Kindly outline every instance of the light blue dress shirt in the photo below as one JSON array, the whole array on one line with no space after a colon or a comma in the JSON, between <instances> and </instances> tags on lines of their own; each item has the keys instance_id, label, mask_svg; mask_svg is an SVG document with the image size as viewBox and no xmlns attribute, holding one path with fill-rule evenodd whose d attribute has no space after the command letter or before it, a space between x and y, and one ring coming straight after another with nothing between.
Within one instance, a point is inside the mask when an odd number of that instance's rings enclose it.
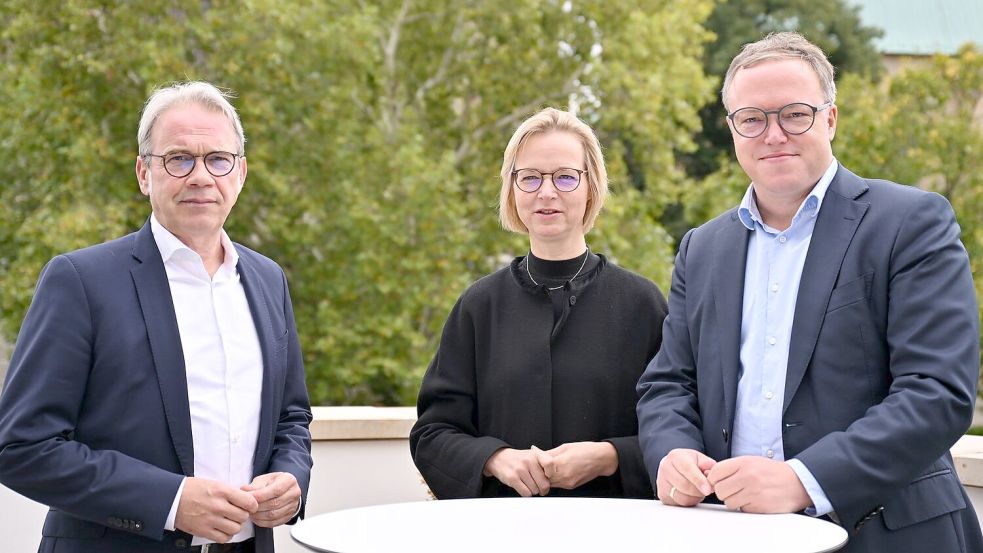
<instances>
[{"instance_id":1,"label":"light blue dress shirt","mask_svg":"<svg viewBox=\"0 0 983 553\"><path fill-rule=\"evenodd\" d=\"M800 206L787 230L779 231L764 224L755 201L752 183L745 194L738 211L739 219L752 233L749 240L744 283L740 359L741 370L738 385L732 448L732 456L753 455L783 461L782 416L786 374L793 320L800 280L819 209L838 166L835 159ZM815 516L831 513L832 507L826 495L808 468L799 460L791 459L786 462L797 474L814 504L805 513Z\"/></svg>"}]
</instances>

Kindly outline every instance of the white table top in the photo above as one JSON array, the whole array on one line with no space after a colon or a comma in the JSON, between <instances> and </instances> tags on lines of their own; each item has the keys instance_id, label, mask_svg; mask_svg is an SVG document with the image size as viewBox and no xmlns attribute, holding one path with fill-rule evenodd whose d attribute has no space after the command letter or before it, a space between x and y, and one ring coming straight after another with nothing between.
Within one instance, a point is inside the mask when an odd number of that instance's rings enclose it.
<instances>
[{"instance_id":1,"label":"white table top","mask_svg":"<svg viewBox=\"0 0 983 553\"><path fill-rule=\"evenodd\" d=\"M733 512L717 505L702 505L689 509L664 506L660 501L586 498L498 498L412 502L350 509L314 516L295 525L291 532L292 538L313 551L335 553L431 553L541 551L561 551L565 553L608 551L663 551L671 553L684 553L696 551L766 553L825 553L841 548L847 541L847 532L840 527L825 521L795 514L761 515Z\"/></svg>"}]
</instances>

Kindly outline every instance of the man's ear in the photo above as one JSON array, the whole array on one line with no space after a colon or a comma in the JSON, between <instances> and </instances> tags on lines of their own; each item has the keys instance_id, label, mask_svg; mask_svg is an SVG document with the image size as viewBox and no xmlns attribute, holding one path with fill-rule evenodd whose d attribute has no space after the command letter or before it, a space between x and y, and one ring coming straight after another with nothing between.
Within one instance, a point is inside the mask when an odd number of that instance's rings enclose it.
<instances>
[{"instance_id":1,"label":"man's ear","mask_svg":"<svg viewBox=\"0 0 983 553\"><path fill-rule=\"evenodd\" d=\"M136 159L135 170L141 192L148 197L151 189L150 174L150 164L144 162L144 158L138 155Z\"/></svg>"},{"instance_id":2,"label":"man's ear","mask_svg":"<svg viewBox=\"0 0 983 553\"><path fill-rule=\"evenodd\" d=\"M239 188L240 193L245 183L247 172L247 166L246 157L244 156L240 158L240 167L238 180Z\"/></svg>"}]
</instances>

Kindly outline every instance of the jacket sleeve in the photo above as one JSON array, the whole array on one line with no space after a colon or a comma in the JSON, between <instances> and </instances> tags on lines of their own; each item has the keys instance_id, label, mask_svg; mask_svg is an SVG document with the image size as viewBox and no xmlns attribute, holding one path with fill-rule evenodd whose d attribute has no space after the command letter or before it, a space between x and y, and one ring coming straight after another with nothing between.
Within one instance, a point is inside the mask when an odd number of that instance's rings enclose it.
<instances>
[{"instance_id":1,"label":"jacket sleeve","mask_svg":"<svg viewBox=\"0 0 983 553\"><path fill-rule=\"evenodd\" d=\"M796 456L813 474L840 515L894 494L941 458L969 426L974 408L979 367L979 316L967 253L959 239L959 228L947 200L936 194L925 194L901 220L889 261L886 326L883 330L888 353L887 366L874 368L890 374L890 386L886 396L843 431L829 433ZM932 510L925 495L911 501Z\"/></svg>"},{"instance_id":2,"label":"jacket sleeve","mask_svg":"<svg viewBox=\"0 0 983 553\"><path fill-rule=\"evenodd\" d=\"M440 499L478 497L481 493L484 465L495 451L510 445L496 438L478 435L477 420L474 325L464 306L467 291L454 307L445 324L438 350L423 379L418 398L418 419L410 433L410 447L413 460L435 496Z\"/></svg>"},{"instance_id":3,"label":"jacket sleeve","mask_svg":"<svg viewBox=\"0 0 983 553\"><path fill-rule=\"evenodd\" d=\"M703 451L703 445L697 391L696 366L687 321L688 315L686 297L686 258L688 247L694 231L690 230L683 238L675 263L669 297L669 312L664 321L662 335L662 346L643 373L636 388L639 398L636 410L639 423L639 441L643 458L652 482L656 481L660 460L673 449L684 448Z\"/></svg>"},{"instance_id":4,"label":"jacket sleeve","mask_svg":"<svg viewBox=\"0 0 983 553\"><path fill-rule=\"evenodd\" d=\"M286 376L281 405L268 472L288 472L296 478L302 493L302 504L297 516L287 523L291 524L304 517L313 462L311 451L311 438L309 427L312 417L310 403L306 386L305 374L292 305L285 276L280 270L283 290L283 305L285 320L288 326L288 334Z\"/></svg>"},{"instance_id":5,"label":"jacket sleeve","mask_svg":"<svg viewBox=\"0 0 983 553\"><path fill-rule=\"evenodd\" d=\"M618 471L622 490L626 498L639 498L650 499L654 497L652 482L644 461L638 435L611 438L607 439L617 450L619 464ZM650 328L650 339L647 345L647 359L651 359L661 348L663 327L668 308L666 300L661 291L654 284L646 281L646 289L638 293L647 298L638 316L643 320L647 321Z\"/></svg>"},{"instance_id":6,"label":"jacket sleeve","mask_svg":"<svg viewBox=\"0 0 983 553\"><path fill-rule=\"evenodd\" d=\"M639 444L638 435L610 438L605 440L615 447L618 457L618 476L624 497L629 498L649 499L653 498L653 490L644 462Z\"/></svg>"},{"instance_id":7,"label":"jacket sleeve","mask_svg":"<svg viewBox=\"0 0 983 553\"><path fill-rule=\"evenodd\" d=\"M79 413L82 408L93 359L93 326L86 290L72 261L63 255L51 260L41 273L34 298L23 323L10 364L0 402L0 482L22 495L78 518L156 539L162 538L168 512L184 477L113 450L92 448L74 439ZM123 401L123 398L103 398L104 401Z\"/></svg>"}]
</instances>

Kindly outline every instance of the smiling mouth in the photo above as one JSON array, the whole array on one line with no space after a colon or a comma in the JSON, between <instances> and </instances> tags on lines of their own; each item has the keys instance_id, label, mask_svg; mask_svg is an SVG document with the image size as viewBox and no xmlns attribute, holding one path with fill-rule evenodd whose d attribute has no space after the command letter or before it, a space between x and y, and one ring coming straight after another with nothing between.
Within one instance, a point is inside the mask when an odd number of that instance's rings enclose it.
<instances>
[{"instance_id":1,"label":"smiling mouth","mask_svg":"<svg viewBox=\"0 0 983 553\"><path fill-rule=\"evenodd\" d=\"M561 213L561 211L552 209L540 209L535 212L535 213L545 215L551 215Z\"/></svg>"},{"instance_id":2,"label":"smiling mouth","mask_svg":"<svg viewBox=\"0 0 983 553\"><path fill-rule=\"evenodd\" d=\"M781 153L775 153L766 155L759 158L762 160L770 160L783 159L791 157L795 157L795 154L787 153L783 152Z\"/></svg>"}]
</instances>

